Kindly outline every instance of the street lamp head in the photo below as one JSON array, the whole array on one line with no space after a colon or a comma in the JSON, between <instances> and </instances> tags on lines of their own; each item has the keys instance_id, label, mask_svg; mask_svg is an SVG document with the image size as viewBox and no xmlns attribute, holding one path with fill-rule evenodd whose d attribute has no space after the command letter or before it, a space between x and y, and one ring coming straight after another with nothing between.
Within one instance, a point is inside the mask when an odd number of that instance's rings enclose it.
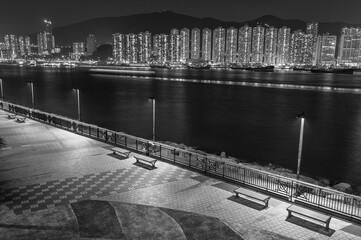
<instances>
[{"instance_id":1,"label":"street lamp head","mask_svg":"<svg viewBox=\"0 0 361 240\"><path fill-rule=\"evenodd\" d=\"M149 97L148 100L155 100L155 99L154 95L153 97Z\"/></svg>"},{"instance_id":2,"label":"street lamp head","mask_svg":"<svg viewBox=\"0 0 361 240\"><path fill-rule=\"evenodd\" d=\"M297 115L296 114L296 118L300 118L304 119L305 117L305 115L304 110L303 112Z\"/></svg>"}]
</instances>

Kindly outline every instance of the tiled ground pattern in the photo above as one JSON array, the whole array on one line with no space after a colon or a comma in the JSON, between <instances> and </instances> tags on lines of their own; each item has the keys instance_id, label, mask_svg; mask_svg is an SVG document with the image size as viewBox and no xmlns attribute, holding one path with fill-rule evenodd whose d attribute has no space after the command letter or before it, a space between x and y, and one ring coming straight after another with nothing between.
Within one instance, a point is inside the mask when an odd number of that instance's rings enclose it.
<instances>
[{"instance_id":1,"label":"tiled ground pattern","mask_svg":"<svg viewBox=\"0 0 361 240\"><path fill-rule=\"evenodd\" d=\"M96 174L90 174L78 177L67 178L59 180L25 186L9 189L0 189L0 202L2 202L10 208L17 214L21 214L27 212L34 211L75 202L86 199L103 197L112 194L138 189L188 178L197 174L181 169L176 170L162 169L155 171L151 171L138 166L124 169L118 169L114 171L101 172Z\"/></svg>"}]
</instances>

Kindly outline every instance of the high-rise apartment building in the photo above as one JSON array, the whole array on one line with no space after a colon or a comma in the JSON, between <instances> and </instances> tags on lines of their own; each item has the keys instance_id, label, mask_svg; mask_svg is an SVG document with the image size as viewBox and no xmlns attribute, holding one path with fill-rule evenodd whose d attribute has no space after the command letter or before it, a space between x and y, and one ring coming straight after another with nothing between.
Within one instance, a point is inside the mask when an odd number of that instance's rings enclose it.
<instances>
[{"instance_id":1,"label":"high-rise apartment building","mask_svg":"<svg viewBox=\"0 0 361 240\"><path fill-rule=\"evenodd\" d=\"M159 34L157 34L153 36L153 39L152 44L153 42L152 49L153 61L158 62L159 62L159 60L161 53L161 48L160 46L161 42L161 38Z\"/></svg>"},{"instance_id":2,"label":"high-rise apartment building","mask_svg":"<svg viewBox=\"0 0 361 240\"><path fill-rule=\"evenodd\" d=\"M97 43L96 38L94 34L89 34L89 36L87 38L87 55L91 55L95 52L97 47Z\"/></svg>"},{"instance_id":3,"label":"high-rise apartment building","mask_svg":"<svg viewBox=\"0 0 361 240\"><path fill-rule=\"evenodd\" d=\"M327 66L336 64L336 60L335 56L336 50L336 46L337 36L335 35L324 35L318 37L317 45L316 50L316 64L323 65L327 65Z\"/></svg>"},{"instance_id":4,"label":"high-rise apartment building","mask_svg":"<svg viewBox=\"0 0 361 240\"><path fill-rule=\"evenodd\" d=\"M211 61L212 45L212 33L210 29L208 28L206 28L202 30L202 56L201 56L204 61L208 61L209 62Z\"/></svg>"},{"instance_id":5,"label":"high-rise apartment building","mask_svg":"<svg viewBox=\"0 0 361 240\"><path fill-rule=\"evenodd\" d=\"M43 48L43 52L50 54L55 46L53 46L54 41L55 41L53 36L52 33L52 22L48 20L45 19L44 21L45 27L43 38L44 43Z\"/></svg>"},{"instance_id":6,"label":"high-rise apartment building","mask_svg":"<svg viewBox=\"0 0 361 240\"><path fill-rule=\"evenodd\" d=\"M6 48L8 57L9 59L13 59L17 57L18 53L17 49L16 40L17 39L15 35L11 34L7 34L4 36L5 44Z\"/></svg>"},{"instance_id":7,"label":"high-rise apartment building","mask_svg":"<svg viewBox=\"0 0 361 240\"><path fill-rule=\"evenodd\" d=\"M250 62L251 53L252 33L252 28L247 25L245 25L239 29L238 46L238 62L241 64L246 64Z\"/></svg>"},{"instance_id":8,"label":"high-rise apartment building","mask_svg":"<svg viewBox=\"0 0 361 240\"><path fill-rule=\"evenodd\" d=\"M190 32L188 28L182 28L180 32L180 60L183 62L190 58L190 46L189 48L190 40Z\"/></svg>"},{"instance_id":9,"label":"high-rise apartment building","mask_svg":"<svg viewBox=\"0 0 361 240\"><path fill-rule=\"evenodd\" d=\"M81 56L83 56L85 53L85 47L83 42L75 42L74 41L73 46L72 58L76 60L79 60Z\"/></svg>"},{"instance_id":10,"label":"high-rise apartment building","mask_svg":"<svg viewBox=\"0 0 361 240\"><path fill-rule=\"evenodd\" d=\"M276 60L276 64L281 65L285 65L289 64L290 52L290 28L288 28L284 26L278 30L277 47L277 51L276 56L277 54Z\"/></svg>"},{"instance_id":11,"label":"high-rise apartment building","mask_svg":"<svg viewBox=\"0 0 361 240\"><path fill-rule=\"evenodd\" d=\"M290 63L293 64L304 64L303 60L304 58L304 51L303 53L305 34L300 30L298 30L291 34L291 38L290 57Z\"/></svg>"},{"instance_id":12,"label":"high-rise apartment building","mask_svg":"<svg viewBox=\"0 0 361 240\"><path fill-rule=\"evenodd\" d=\"M168 35L164 34L161 34L156 37L158 37L157 41L158 48L158 63L163 64L167 62L169 58L169 50L168 52L169 44L169 39Z\"/></svg>"},{"instance_id":13,"label":"high-rise apartment building","mask_svg":"<svg viewBox=\"0 0 361 240\"><path fill-rule=\"evenodd\" d=\"M316 58L316 47L318 35L318 22L309 22L311 23L307 23L306 30L306 34L308 34L312 35L305 38L312 38L308 41L310 41L310 44L306 43L309 45L305 50L306 60L306 64L308 65L315 64ZM311 60L308 60L308 59L311 54Z\"/></svg>"},{"instance_id":14,"label":"high-rise apartment building","mask_svg":"<svg viewBox=\"0 0 361 240\"><path fill-rule=\"evenodd\" d=\"M18 39L18 45L19 43L18 48L18 53L20 56L24 56L25 54L25 43L24 38L23 36L19 36Z\"/></svg>"},{"instance_id":15,"label":"high-rise apartment building","mask_svg":"<svg viewBox=\"0 0 361 240\"><path fill-rule=\"evenodd\" d=\"M224 64L225 60L225 29L221 27L217 27L213 32L213 44L212 61L217 64Z\"/></svg>"},{"instance_id":16,"label":"high-rise apartment building","mask_svg":"<svg viewBox=\"0 0 361 240\"><path fill-rule=\"evenodd\" d=\"M303 43L303 51L302 49L303 55L303 61L302 59L303 64L308 65L314 65L315 63L316 52L316 48L314 44L314 36L311 34L304 34ZM316 39L316 45L317 43L317 37Z\"/></svg>"},{"instance_id":17,"label":"high-rise apartment building","mask_svg":"<svg viewBox=\"0 0 361 240\"><path fill-rule=\"evenodd\" d=\"M125 35L125 59L127 63L137 63L138 59L138 55L137 46L138 42L137 41L137 35L132 33Z\"/></svg>"},{"instance_id":18,"label":"high-rise apartment building","mask_svg":"<svg viewBox=\"0 0 361 240\"><path fill-rule=\"evenodd\" d=\"M266 28L265 33L265 39L264 58L264 63L268 65L274 65L276 64L277 50L277 45L278 29L271 26L272 27Z\"/></svg>"},{"instance_id":19,"label":"high-rise apartment building","mask_svg":"<svg viewBox=\"0 0 361 240\"><path fill-rule=\"evenodd\" d=\"M150 61L151 51L151 33L147 31L148 32L142 32L138 34L138 62L143 63L147 63Z\"/></svg>"},{"instance_id":20,"label":"high-rise apartment building","mask_svg":"<svg viewBox=\"0 0 361 240\"><path fill-rule=\"evenodd\" d=\"M29 36L26 36L25 39L25 51L27 55L32 55L31 46L31 40Z\"/></svg>"},{"instance_id":21,"label":"high-rise apartment building","mask_svg":"<svg viewBox=\"0 0 361 240\"><path fill-rule=\"evenodd\" d=\"M171 31L169 45L170 49L169 50L169 58L170 62L175 63L176 63L180 62L181 52L181 39L179 33L180 32L176 29L172 29Z\"/></svg>"},{"instance_id":22,"label":"high-rise apartment building","mask_svg":"<svg viewBox=\"0 0 361 240\"><path fill-rule=\"evenodd\" d=\"M124 34L119 33L115 33L114 35L113 33L113 58L115 62L120 63L124 63L125 61L125 48L124 50L125 42L125 38Z\"/></svg>"},{"instance_id":23,"label":"high-rise apartment building","mask_svg":"<svg viewBox=\"0 0 361 240\"><path fill-rule=\"evenodd\" d=\"M345 28L347 27L341 29L341 35L339 44L339 48L338 61L340 65L343 65L355 67L361 67L361 28Z\"/></svg>"},{"instance_id":24,"label":"high-rise apartment building","mask_svg":"<svg viewBox=\"0 0 361 240\"><path fill-rule=\"evenodd\" d=\"M226 63L228 64L232 64L237 62L237 29L233 27L231 27L227 29L226 36Z\"/></svg>"},{"instance_id":25,"label":"high-rise apartment building","mask_svg":"<svg viewBox=\"0 0 361 240\"><path fill-rule=\"evenodd\" d=\"M191 59L199 59L200 57L200 50L201 46L200 37L200 29L196 28L193 28L191 32Z\"/></svg>"},{"instance_id":26,"label":"high-rise apartment building","mask_svg":"<svg viewBox=\"0 0 361 240\"><path fill-rule=\"evenodd\" d=\"M258 26L253 28L252 43L252 49L251 62L254 63L261 64L263 63L264 47L264 27L260 26Z\"/></svg>"}]
</instances>

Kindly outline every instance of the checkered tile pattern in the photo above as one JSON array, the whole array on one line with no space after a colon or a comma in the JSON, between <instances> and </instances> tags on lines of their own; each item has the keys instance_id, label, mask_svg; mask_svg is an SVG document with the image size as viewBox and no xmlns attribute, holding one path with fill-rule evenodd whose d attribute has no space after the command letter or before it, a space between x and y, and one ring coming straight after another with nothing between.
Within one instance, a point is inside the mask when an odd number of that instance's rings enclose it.
<instances>
[{"instance_id":1,"label":"checkered tile pattern","mask_svg":"<svg viewBox=\"0 0 361 240\"><path fill-rule=\"evenodd\" d=\"M122 192L131 191L136 189L143 188L196 176L199 175L188 171L173 167L169 168L157 169L150 171L138 166L134 166L124 169L118 169L114 171L108 171L95 174L90 174L78 177L66 178L64 179L10 189L0 189L0 201L13 210L15 214L19 214L48 208L71 203L86 199L91 199L98 198Z\"/></svg>"}]
</instances>

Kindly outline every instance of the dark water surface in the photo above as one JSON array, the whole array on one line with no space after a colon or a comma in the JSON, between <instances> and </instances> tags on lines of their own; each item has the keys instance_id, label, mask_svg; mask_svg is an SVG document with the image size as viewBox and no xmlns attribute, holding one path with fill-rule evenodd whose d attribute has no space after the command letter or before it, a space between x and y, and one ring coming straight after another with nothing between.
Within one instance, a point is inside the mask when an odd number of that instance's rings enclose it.
<instances>
[{"instance_id":1,"label":"dark water surface","mask_svg":"<svg viewBox=\"0 0 361 240\"><path fill-rule=\"evenodd\" d=\"M286 72L262 73L234 70L206 70L202 71L192 70L158 70L155 77L121 76L90 74L78 70L8 67L2 66L0 70L0 77L3 81L5 100L31 107L31 93L28 81L34 82L35 104L37 109L70 117L77 118L77 102L74 88L80 88L81 110L82 121L145 138L152 139L152 104L147 97L156 96L156 139L160 141L171 141L197 147L208 152L219 154L223 150L229 155L247 160L279 165L296 170L300 120L294 117L303 110L307 115L305 130L301 174L308 174L315 177L320 176L361 185L361 75L321 74L314 74L306 72Z\"/></svg>"}]
</instances>

